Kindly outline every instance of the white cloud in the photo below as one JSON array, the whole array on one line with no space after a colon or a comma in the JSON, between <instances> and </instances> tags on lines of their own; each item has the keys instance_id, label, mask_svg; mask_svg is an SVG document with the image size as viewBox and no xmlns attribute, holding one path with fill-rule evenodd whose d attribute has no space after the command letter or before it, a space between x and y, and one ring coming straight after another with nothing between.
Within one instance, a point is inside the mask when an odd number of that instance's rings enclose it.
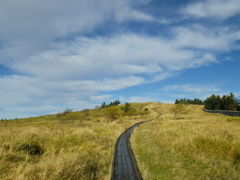
<instances>
[{"instance_id":1,"label":"white cloud","mask_svg":"<svg viewBox=\"0 0 240 180\"><path fill-rule=\"evenodd\" d=\"M50 2L46 0L35 0L34 2L30 0L23 0L16 2L12 0L2 0L0 8L0 40L4 46L0 51L6 59L13 58L21 59L52 47L52 41L58 39L67 38L75 34L79 35L81 34L93 32L98 27L104 26L106 23L110 23L113 21L130 21L134 20L141 21L151 21L152 17L151 16L138 11L132 8L132 4L148 3L145 1L139 2L132 0L126 0L122 1L114 0L69 0L68 2L61 0L53 0Z\"/></svg>"},{"instance_id":2,"label":"white cloud","mask_svg":"<svg viewBox=\"0 0 240 180\"><path fill-rule=\"evenodd\" d=\"M128 76L145 74L153 78L158 79L155 77L167 77L168 72L182 70L188 68L198 67L215 61L214 55L209 52L198 51L185 49L185 46L190 45L190 42L178 42L179 35L175 40L167 41L159 37L142 36L140 35L127 34L109 38L101 37L95 39L87 38L80 38L70 43L55 43L55 49L43 52L29 58L23 61L18 61L10 65L10 67L20 72L29 74L33 76L40 77L44 79L83 79L97 79L112 77ZM206 41L206 46L209 46Z\"/></svg>"},{"instance_id":3,"label":"white cloud","mask_svg":"<svg viewBox=\"0 0 240 180\"><path fill-rule=\"evenodd\" d=\"M172 85L167 85L160 89L158 89L158 91L165 100L164 102L168 102L167 101L174 103L175 100L178 99L185 98L189 99L200 98L201 100L205 100L208 97L213 94L223 94L223 90L218 87L218 85L214 84L176 84Z\"/></svg>"},{"instance_id":4,"label":"white cloud","mask_svg":"<svg viewBox=\"0 0 240 180\"><path fill-rule=\"evenodd\" d=\"M221 90L217 87L213 85L200 85L190 84L187 84L183 85L171 85L163 87L161 90L168 91L175 91L177 93L191 93L191 95L199 95L205 93L211 93L220 91Z\"/></svg>"},{"instance_id":5,"label":"white cloud","mask_svg":"<svg viewBox=\"0 0 240 180\"><path fill-rule=\"evenodd\" d=\"M218 51L228 51L233 49L238 48L234 43L235 41L240 40L240 31L233 31L233 32L227 28L217 29L216 30L207 28L197 24L189 27L182 27L174 29L173 32L174 32L176 37L175 41L177 42L179 46L183 47L187 47L205 50Z\"/></svg>"},{"instance_id":6,"label":"white cloud","mask_svg":"<svg viewBox=\"0 0 240 180\"><path fill-rule=\"evenodd\" d=\"M95 101L99 101L97 102L101 101L99 102L106 101L106 99L109 99L113 96L111 95L95 95L97 96L94 95L90 97L92 98L91 99Z\"/></svg>"},{"instance_id":7,"label":"white cloud","mask_svg":"<svg viewBox=\"0 0 240 180\"><path fill-rule=\"evenodd\" d=\"M145 21L149 22L154 21L156 20L151 16L147 14L142 13L142 12L130 10L127 8L123 9L120 9L121 13L117 13L116 16L117 21L122 22L131 20L140 21Z\"/></svg>"},{"instance_id":8,"label":"white cloud","mask_svg":"<svg viewBox=\"0 0 240 180\"><path fill-rule=\"evenodd\" d=\"M222 19L226 19L234 16L240 14L240 1L238 0L203 0L201 1L195 2L186 6L182 11L184 14L201 18L209 18Z\"/></svg>"},{"instance_id":9,"label":"white cloud","mask_svg":"<svg viewBox=\"0 0 240 180\"><path fill-rule=\"evenodd\" d=\"M150 97L146 97L140 96L142 97L138 96L132 96L130 97L121 97L119 98L122 104L123 103L127 102L130 103L145 102L152 102L156 99Z\"/></svg>"},{"instance_id":10,"label":"white cloud","mask_svg":"<svg viewBox=\"0 0 240 180\"><path fill-rule=\"evenodd\" d=\"M82 33L90 31L95 27L101 25L109 15L113 9L110 7L114 4L107 0L103 1L96 1L96 3L92 3L89 1L69 1L67 2L54 0L50 2L37 0L33 2L29 0L24 0L16 2L11 0L2 0L0 8L0 26L2 27L0 30L0 38L6 46L4 51L9 54L13 52L12 57L20 57L34 53L48 48L52 46L50 41L56 38L68 36L69 34L76 33ZM109 9L109 12L104 10Z\"/></svg>"},{"instance_id":11,"label":"white cloud","mask_svg":"<svg viewBox=\"0 0 240 180\"><path fill-rule=\"evenodd\" d=\"M142 84L143 79L138 77L131 76L123 78L115 79L104 79L100 81L88 80L83 81L79 80L53 81L39 78L22 76L7 76L9 77L0 78L0 85L1 83L0 92L1 105L0 108L4 113L1 114L1 116L6 117L12 117L10 118L32 116L35 112L39 112L36 114L56 113L56 111L61 111L65 108L68 107L76 109L92 108L97 104L89 103L92 100L96 101L102 98L107 98L107 96L101 96L101 98L93 95L103 91L118 90L127 87Z\"/></svg>"}]
</instances>

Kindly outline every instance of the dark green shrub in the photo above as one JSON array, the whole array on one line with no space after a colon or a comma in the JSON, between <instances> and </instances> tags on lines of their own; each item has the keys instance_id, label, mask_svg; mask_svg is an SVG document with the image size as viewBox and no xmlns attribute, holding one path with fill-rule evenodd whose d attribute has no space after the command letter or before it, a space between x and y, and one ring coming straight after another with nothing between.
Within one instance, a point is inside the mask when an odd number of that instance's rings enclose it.
<instances>
[{"instance_id":1,"label":"dark green shrub","mask_svg":"<svg viewBox=\"0 0 240 180\"><path fill-rule=\"evenodd\" d=\"M240 164L240 150L235 150L232 155L234 165L238 168L239 168Z\"/></svg>"},{"instance_id":2,"label":"dark green shrub","mask_svg":"<svg viewBox=\"0 0 240 180\"><path fill-rule=\"evenodd\" d=\"M18 151L23 151L29 154L30 155L42 155L44 153L44 149L37 143L23 143L23 145L22 143L18 149Z\"/></svg>"}]
</instances>

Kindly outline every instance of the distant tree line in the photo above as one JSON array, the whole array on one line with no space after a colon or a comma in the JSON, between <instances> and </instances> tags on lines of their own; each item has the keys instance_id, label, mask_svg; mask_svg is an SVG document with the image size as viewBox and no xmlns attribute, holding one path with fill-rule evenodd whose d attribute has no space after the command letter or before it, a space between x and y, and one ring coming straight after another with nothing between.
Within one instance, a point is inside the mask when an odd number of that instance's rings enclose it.
<instances>
[{"instance_id":1,"label":"distant tree line","mask_svg":"<svg viewBox=\"0 0 240 180\"><path fill-rule=\"evenodd\" d=\"M1 121L6 121L13 120L17 120L19 118L12 119L8 119L6 118L4 119L5 118L1 119Z\"/></svg>"},{"instance_id":2,"label":"distant tree line","mask_svg":"<svg viewBox=\"0 0 240 180\"><path fill-rule=\"evenodd\" d=\"M118 106L121 102L118 100L114 100L116 101L111 102L108 104L105 103L107 102L103 102L100 107L101 108L105 108L113 106Z\"/></svg>"},{"instance_id":3,"label":"distant tree line","mask_svg":"<svg viewBox=\"0 0 240 180\"><path fill-rule=\"evenodd\" d=\"M240 100L236 99L233 93L230 93L230 95L225 95L221 96L213 94L213 95L209 97L204 101L205 107L205 109L214 110L226 110L235 111L240 110Z\"/></svg>"},{"instance_id":4,"label":"distant tree line","mask_svg":"<svg viewBox=\"0 0 240 180\"><path fill-rule=\"evenodd\" d=\"M185 98L181 99L178 100L177 98L175 101L175 104L192 104L199 105L203 105L204 103L201 99L197 98L193 99L194 100L190 99L186 99Z\"/></svg>"},{"instance_id":5,"label":"distant tree line","mask_svg":"<svg viewBox=\"0 0 240 180\"><path fill-rule=\"evenodd\" d=\"M191 104L200 105L204 105L204 108L210 110L221 110L240 111L240 99L237 99L233 93L228 94L230 95L222 95L224 96L216 95L214 94L209 97L207 97L207 99L203 101L202 100L198 98L193 99L177 99L175 100L175 104Z\"/></svg>"}]
</instances>

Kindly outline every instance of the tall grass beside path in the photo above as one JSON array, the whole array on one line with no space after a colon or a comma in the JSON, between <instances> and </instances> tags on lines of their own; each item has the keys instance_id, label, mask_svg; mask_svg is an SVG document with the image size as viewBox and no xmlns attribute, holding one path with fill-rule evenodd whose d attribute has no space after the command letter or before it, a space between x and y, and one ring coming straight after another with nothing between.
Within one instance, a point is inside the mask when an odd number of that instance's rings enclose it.
<instances>
[{"instance_id":1,"label":"tall grass beside path","mask_svg":"<svg viewBox=\"0 0 240 180\"><path fill-rule=\"evenodd\" d=\"M235 118L217 114L210 114L202 111L202 106L187 105L187 108L192 112L182 116L181 120L175 120L174 115L169 111L173 105L158 104L155 108L157 110L164 113L158 120L143 124L136 129L133 134L131 140L133 150L138 162L139 167L144 179L147 180L165 180L176 179L180 180L205 179L211 179L240 180L240 118L234 117Z\"/></svg>"},{"instance_id":2,"label":"tall grass beside path","mask_svg":"<svg viewBox=\"0 0 240 180\"><path fill-rule=\"evenodd\" d=\"M3 180L95 180L97 179L106 180L110 179L114 149L114 146L121 133L134 124L143 120L143 116L125 117L120 117L111 122L106 117L103 110L89 110L88 115L78 115L79 112L71 112L73 116L81 117L80 119L74 118L69 120L59 121L56 116L46 116L9 121L0 121L0 179ZM135 104L136 108L143 108L148 104Z\"/></svg>"}]
</instances>

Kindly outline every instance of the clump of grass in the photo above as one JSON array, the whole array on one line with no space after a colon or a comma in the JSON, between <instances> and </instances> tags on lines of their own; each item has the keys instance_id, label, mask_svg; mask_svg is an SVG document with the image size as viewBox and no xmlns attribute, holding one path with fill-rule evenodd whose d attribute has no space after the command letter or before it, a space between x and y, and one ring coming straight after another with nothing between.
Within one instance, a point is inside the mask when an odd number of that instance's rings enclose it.
<instances>
[{"instance_id":1,"label":"clump of grass","mask_svg":"<svg viewBox=\"0 0 240 180\"><path fill-rule=\"evenodd\" d=\"M16 154L8 154L4 157L2 157L3 159L1 160L8 162L16 163L20 162L24 162L25 160L25 156L24 155Z\"/></svg>"},{"instance_id":2,"label":"clump of grass","mask_svg":"<svg viewBox=\"0 0 240 180\"><path fill-rule=\"evenodd\" d=\"M234 149L234 151L232 153L232 159L233 163L236 167L238 170L240 167L240 148L238 148Z\"/></svg>"},{"instance_id":3,"label":"clump of grass","mask_svg":"<svg viewBox=\"0 0 240 180\"><path fill-rule=\"evenodd\" d=\"M33 143L29 144L30 143L24 143L23 145L22 143L18 149L18 151L24 151L31 155L42 155L44 152L43 148L37 143Z\"/></svg>"},{"instance_id":4,"label":"clump of grass","mask_svg":"<svg viewBox=\"0 0 240 180\"><path fill-rule=\"evenodd\" d=\"M228 119L227 117L227 122L240 122L240 117L229 117Z\"/></svg>"},{"instance_id":5,"label":"clump of grass","mask_svg":"<svg viewBox=\"0 0 240 180\"><path fill-rule=\"evenodd\" d=\"M37 134L31 133L29 134L28 134L24 137L23 138L21 141L22 142L18 142L15 148L17 151L21 151L27 153L29 155L42 155L44 152L44 148L41 144L41 138L39 138Z\"/></svg>"}]
</instances>

